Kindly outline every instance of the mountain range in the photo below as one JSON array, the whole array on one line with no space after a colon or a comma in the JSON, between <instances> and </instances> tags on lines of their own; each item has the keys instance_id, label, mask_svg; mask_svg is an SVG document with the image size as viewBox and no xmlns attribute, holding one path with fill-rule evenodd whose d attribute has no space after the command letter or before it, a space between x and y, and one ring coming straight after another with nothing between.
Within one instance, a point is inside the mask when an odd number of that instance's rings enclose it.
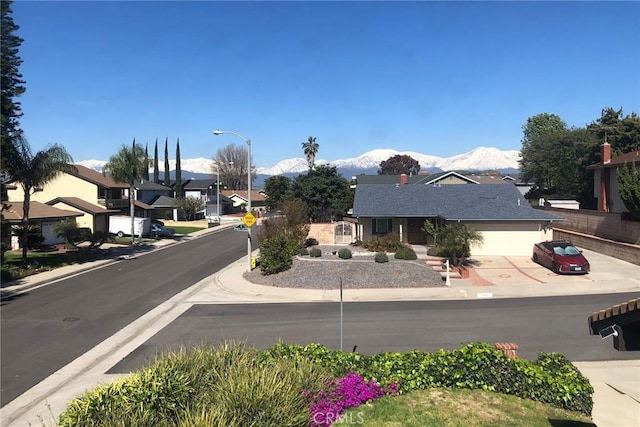
<instances>
[{"instance_id":1,"label":"mountain range","mask_svg":"<svg viewBox=\"0 0 640 427\"><path fill-rule=\"evenodd\" d=\"M407 155L418 161L422 170L431 172L461 170L497 170L512 174L519 169L520 152L516 150L503 151L492 147L478 147L471 151L450 157L438 157L410 151L399 151L392 149L374 149L354 158L342 159L331 161L316 159L316 165L325 164L336 167L337 171L347 178L357 174L376 174L380 163L396 155ZM257 167L258 181L261 175L265 178L269 176L297 174L308 170L308 165L305 158L289 158L281 161L269 168ZM183 179L198 178L208 178L212 175L214 160L200 157L192 159L181 159L181 169ZM79 164L97 171L101 171L106 161L100 160L87 160L76 162ZM169 161L171 171L175 171L175 160ZM162 175L164 171L162 160L160 171Z\"/></svg>"}]
</instances>

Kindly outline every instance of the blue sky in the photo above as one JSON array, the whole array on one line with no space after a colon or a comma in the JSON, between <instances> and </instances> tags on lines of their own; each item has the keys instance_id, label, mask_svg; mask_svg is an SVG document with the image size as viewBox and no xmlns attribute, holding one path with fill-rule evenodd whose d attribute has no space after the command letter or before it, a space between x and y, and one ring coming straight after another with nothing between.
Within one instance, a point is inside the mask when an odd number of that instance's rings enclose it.
<instances>
[{"instance_id":1,"label":"blue sky","mask_svg":"<svg viewBox=\"0 0 640 427\"><path fill-rule=\"evenodd\" d=\"M228 144L244 144L232 135L213 136L213 129L231 130L251 139L254 165L267 168L284 159L303 156L301 143L313 134L320 146L317 159L333 160L354 157L378 147L448 157L482 146L519 151L523 124L533 115L546 112L557 114L571 126L582 126L599 118L602 109L609 106L640 113L640 2L209 2L119 1L99 2L17 1L12 4L14 21L20 26L22 68L27 90L20 99L24 115L20 123L34 151L54 142L64 145L76 161L93 159L106 160L123 144L148 143L151 156L156 138L163 158L165 137L169 139L169 158L174 159L176 140L180 138L181 158L214 157L217 149Z\"/></svg>"}]
</instances>

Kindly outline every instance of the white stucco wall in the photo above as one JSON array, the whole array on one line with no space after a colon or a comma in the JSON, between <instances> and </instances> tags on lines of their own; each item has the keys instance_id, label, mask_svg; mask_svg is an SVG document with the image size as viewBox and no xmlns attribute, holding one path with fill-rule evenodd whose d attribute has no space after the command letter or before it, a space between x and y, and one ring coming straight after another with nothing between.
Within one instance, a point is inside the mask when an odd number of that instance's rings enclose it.
<instances>
[{"instance_id":1,"label":"white stucco wall","mask_svg":"<svg viewBox=\"0 0 640 427\"><path fill-rule=\"evenodd\" d=\"M552 237L552 229L545 229L543 224L535 222L478 222L474 223L468 223L469 226L482 233L484 240L483 245L471 246L471 255L528 256L532 254L533 245L538 242L551 239Z\"/></svg>"}]
</instances>

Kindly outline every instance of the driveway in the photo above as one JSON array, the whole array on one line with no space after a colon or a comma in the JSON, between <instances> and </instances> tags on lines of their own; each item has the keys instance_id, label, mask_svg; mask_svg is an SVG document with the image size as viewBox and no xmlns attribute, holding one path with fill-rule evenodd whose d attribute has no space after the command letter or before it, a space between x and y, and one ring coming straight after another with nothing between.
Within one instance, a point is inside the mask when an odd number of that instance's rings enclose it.
<instances>
[{"instance_id":1,"label":"driveway","mask_svg":"<svg viewBox=\"0 0 640 427\"><path fill-rule=\"evenodd\" d=\"M584 275L559 275L544 267L533 262L530 256L480 256L472 257L473 267L470 278L474 285L479 286L537 284L541 285L550 284L593 283L607 281L624 281L635 280L640 286L640 266L635 265L621 260L588 250L583 250L583 254L589 260L591 267L591 273Z\"/></svg>"}]
</instances>

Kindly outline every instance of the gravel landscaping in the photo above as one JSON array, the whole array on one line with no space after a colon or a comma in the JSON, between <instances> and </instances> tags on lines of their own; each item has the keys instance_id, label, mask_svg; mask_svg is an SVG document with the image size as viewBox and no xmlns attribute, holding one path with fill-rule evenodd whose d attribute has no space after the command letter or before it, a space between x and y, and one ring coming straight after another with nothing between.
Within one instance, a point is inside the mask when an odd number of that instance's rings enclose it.
<instances>
[{"instance_id":1,"label":"gravel landscaping","mask_svg":"<svg viewBox=\"0 0 640 427\"><path fill-rule=\"evenodd\" d=\"M353 252L353 259L341 259L334 253L342 247L321 246L322 257L314 258L307 256L296 256L293 260L293 265L290 270L274 275L262 275L259 267L252 271L244 273L244 277L252 283L278 287L320 289L339 289L341 279L344 289L428 287L445 286L441 276L422 260L409 261L405 260L394 260L393 254L389 254L389 263L375 263L374 254L361 248L347 247Z\"/></svg>"}]
</instances>

